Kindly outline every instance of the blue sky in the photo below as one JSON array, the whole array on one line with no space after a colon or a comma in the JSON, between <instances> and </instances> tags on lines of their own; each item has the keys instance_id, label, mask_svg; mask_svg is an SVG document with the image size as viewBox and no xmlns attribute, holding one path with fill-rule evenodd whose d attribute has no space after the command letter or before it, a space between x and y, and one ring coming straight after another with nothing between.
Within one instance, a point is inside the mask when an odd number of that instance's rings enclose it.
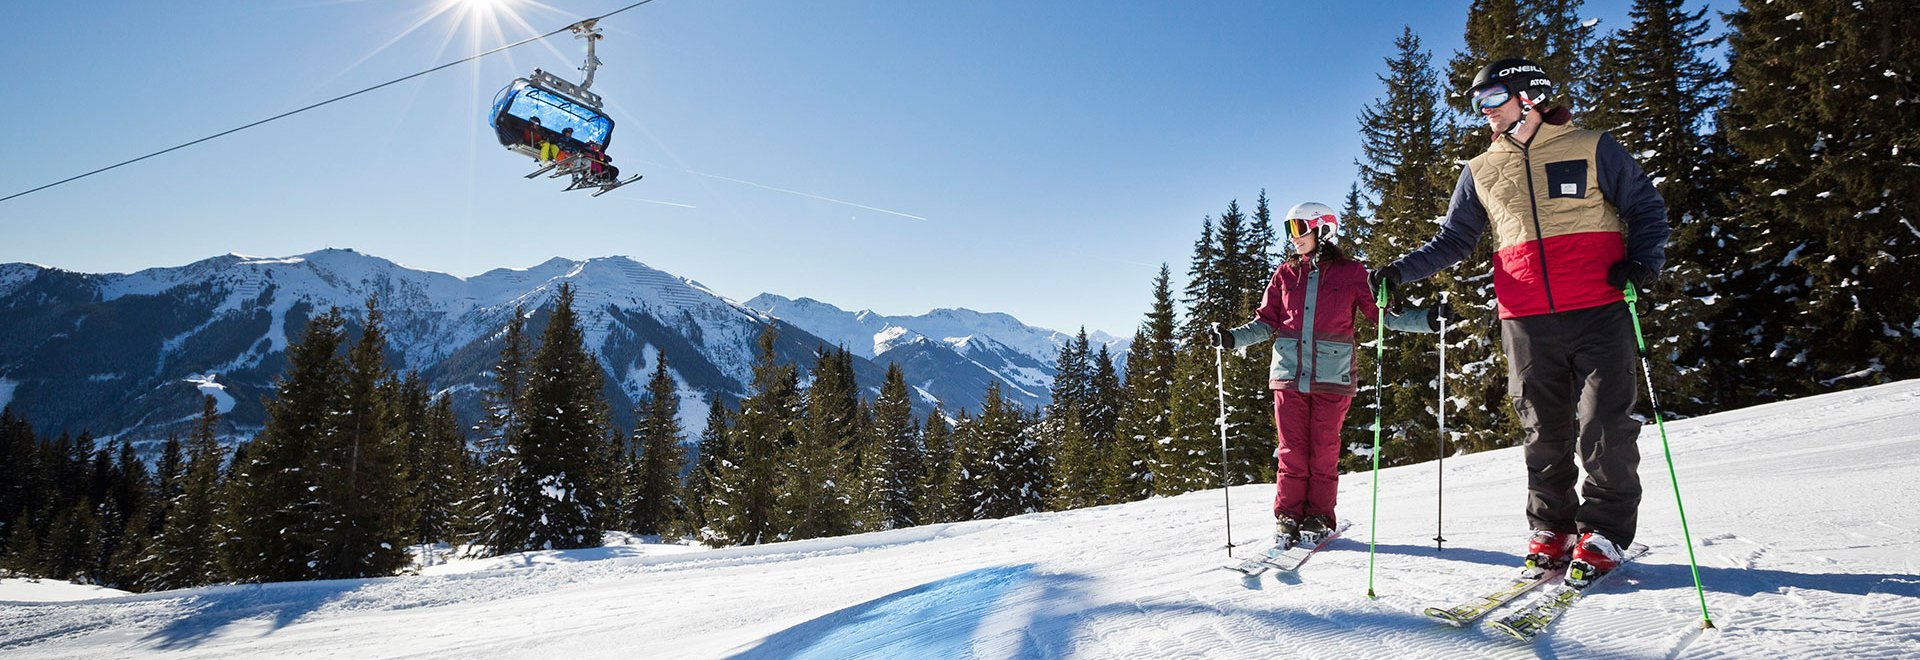
<instances>
[{"instance_id":1,"label":"blue sky","mask_svg":"<svg viewBox=\"0 0 1920 660\"><path fill-rule=\"evenodd\" d=\"M1412 26L1442 64L1458 46L1468 2L959 2L660 0L606 20L596 90L618 123L610 154L642 182L598 198L561 191L557 180L523 180L532 163L497 146L482 117L497 90L537 66L576 79L582 44L560 36L157 158L0 204L0 262L26 261L91 273L177 265L228 252L276 257L338 246L461 276L548 260L624 254L744 300L764 290L897 315L955 306L1012 313L1032 325L1130 334L1148 307L1151 278L1164 261L1181 277L1201 219L1267 190L1277 212L1303 200L1338 204L1353 177L1359 110L1383 91L1376 78L1403 24ZM448 9L446 0L108 0L88 3L19 3L0 27L0 49L12 90L0 113L8 145L0 166L2 196L323 100L619 8L632 0L462 2ZM1590 2L1584 13L1611 29L1626 25L1628 2Z\"/></svg>"}]
</instances>

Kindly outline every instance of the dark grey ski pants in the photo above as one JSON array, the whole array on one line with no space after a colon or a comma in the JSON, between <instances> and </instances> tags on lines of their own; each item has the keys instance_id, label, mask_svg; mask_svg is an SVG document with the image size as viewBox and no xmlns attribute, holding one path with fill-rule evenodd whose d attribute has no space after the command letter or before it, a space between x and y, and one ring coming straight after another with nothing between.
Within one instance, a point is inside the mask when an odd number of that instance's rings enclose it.
<instances>
[{"instance_id":1,"label":"dark grey ski pants","mask_svg":"<svg viewBox=\"0 0 1920 660\"><path fill-rule=\"evenodd\" d=\"M1633 541L1642 491L1638 475L1639 453L1636 445L1641 424L1630 416L1637 399L1636 345L1626 304L1619 301L1606 306L1502 320L1503 342L1510 368L1509 386L1513 404L1526 433L1524 451L1528 474L1527 515L1533 530L1598 532L1623 548ZM1587 473L1577 498L1575 488L1582 468Z\"/></svg>"}]
</instances>

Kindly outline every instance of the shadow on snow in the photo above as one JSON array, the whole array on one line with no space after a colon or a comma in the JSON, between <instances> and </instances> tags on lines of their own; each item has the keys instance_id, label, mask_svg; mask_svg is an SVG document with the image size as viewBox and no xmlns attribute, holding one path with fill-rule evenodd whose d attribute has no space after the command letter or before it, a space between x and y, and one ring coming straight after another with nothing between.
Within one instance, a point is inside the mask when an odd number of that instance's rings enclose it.
<instances>
[{"instance_id":1,"label":"shadow on snow","mask_svg":"<svg viewBox=\"0 0 1920 660\"><path fill-rule=\"evenodd\" d=\"M1074 643L1095 638L1081 629L1094 622L1106 622L1101 628L1122 629L1144 626L1191 617L1263 622L1270 626L1263 639L1280 640L1315 634L1338 635L1356 629L1390 630L1399 635L1446 637L1452 630L1438 630L1417 614L1364 607L1319 615L1306 612L1238 607L1198 602L1128 602L1087 606L1083 588L1092 579L1082 574L1037 572L1033 563L973 570L836 611L773 634L732 657L741 659L786 658L1056 657L1075 651Z\"/></svg>"}]
</instances>

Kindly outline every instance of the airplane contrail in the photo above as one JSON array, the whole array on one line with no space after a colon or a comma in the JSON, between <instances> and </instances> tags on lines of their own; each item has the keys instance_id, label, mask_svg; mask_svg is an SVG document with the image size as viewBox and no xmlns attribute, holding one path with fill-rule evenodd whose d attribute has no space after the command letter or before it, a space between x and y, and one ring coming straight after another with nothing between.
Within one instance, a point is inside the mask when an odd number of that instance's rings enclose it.
<instances>
[{"instance_id":1,"label":"airplane contrail","mask_svg":"<svg viewBox=\"0 0 1920 660\"><path fill-rule=\"evenodd\" d=\"M683 169L686 173L723 180L779 192L787 193L878 212L890 214L921 221L929 221L926 217L870 206L803 192L775 187L738 179Z\"/></svg>"}]
</instances>

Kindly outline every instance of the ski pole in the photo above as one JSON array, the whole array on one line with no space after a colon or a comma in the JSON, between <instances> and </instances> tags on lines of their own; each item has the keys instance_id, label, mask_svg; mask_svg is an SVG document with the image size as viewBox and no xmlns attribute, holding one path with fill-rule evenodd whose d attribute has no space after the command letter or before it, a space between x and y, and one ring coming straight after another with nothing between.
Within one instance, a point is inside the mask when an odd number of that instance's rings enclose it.
<instances>
[{"instance_id":1,"label":"ski pole","mask_svg":"<svg viewBox=\"0 0 1920 660\"><path fill-rule=\"evenodd\" d=\"M1440 310L1445 308L1447 296L1443 291L1440 295L1440 307L1434 309L1439 323L1438 334L1439 371L1438 390L1438 417L1439 435L1437 440L1436 503L1436 551L1442 551L1445 540L1443 535L1444 497L1444 457L1447 452L1447 433L1445 410L1447 404L1446 393L1446 335L1447 319L1443 316L1438 316Z\"/></svg>"},{"instance_id":2,"label":"ski pole","mask_svg":"<svg viewBox=\"0 0 1920 660\"><path fill-rule=\"evenodd\" d=\"M1383 370L1384 352L1384 328L1389 284L1384 279L1375 293L1378 313L1376 348L1376 376L1374 384L1376 391L1376 414L1372 455L1372 507L1370 522L1368 589L1367 595L1371 599L1377 598L1374 588L1374 574L1377 533L1379 453L1383 423L1384 395Z\"/></svg>"},{"instance_id":3,"label":"ski pole","mask_svg":"<svg viewBox=\"0 0 1920 660\"><path fill-rule=\"evenodd\" d=\"M1714 629L1706 603L1698 572L1697 564L1674 466L1662 416L1659 411L1658 401L1651 377L1649 355L1637 311L1637 289L1630 281L1624 289L1625 300L1629 306L1639 354L1649 394L1649 401L1659 431L1683 530L1683 537L1686 543L1692 576L1703 615L1701 629Z\"/></svg>"},{"instance_id":4,"label":"ski pole","mask_svg":"<svg viewBox=\"0 0 1920 660\"><path fill-rule=\"evenodd\" d=\"M1234 545L1231 539L1231 529L1230 482L1228 478L1228 444L1224 376L1224 346L1216 345L1216 370L1219 405L1219 415L1217 422L1220 431L1222 456L1221 467L1223 498L1227 531L1226 552L1231 559ZM1216 322L1210 326L1217 338L1220 325Z\"/></svg>"}]
</instances>

